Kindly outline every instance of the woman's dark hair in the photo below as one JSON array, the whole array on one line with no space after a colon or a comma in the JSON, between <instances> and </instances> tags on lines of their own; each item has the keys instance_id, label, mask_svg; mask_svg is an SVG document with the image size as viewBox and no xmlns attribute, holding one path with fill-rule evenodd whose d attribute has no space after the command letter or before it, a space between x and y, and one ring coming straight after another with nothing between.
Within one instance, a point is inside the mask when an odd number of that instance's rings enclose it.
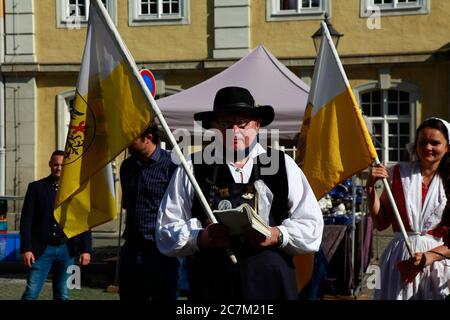
<instances>
[{"instance_id":1,"label":"woman's dark hair","mask_svg":"<svg viewBox=\"0 0 450 320\"><path fill-rule=\"evenodd\" d=\"M157 125L154 121L141 135L141 138L143 138L149 134L153 135L152 136L152 142L156 145L160 143L160 139L159 130Z\"/></svg>"}]
</instances>

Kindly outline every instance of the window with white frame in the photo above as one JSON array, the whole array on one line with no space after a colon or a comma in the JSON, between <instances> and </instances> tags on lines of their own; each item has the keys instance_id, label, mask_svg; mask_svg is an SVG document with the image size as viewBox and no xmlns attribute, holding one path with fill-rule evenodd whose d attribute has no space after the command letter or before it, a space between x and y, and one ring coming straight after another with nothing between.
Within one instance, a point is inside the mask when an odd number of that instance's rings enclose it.
<instances>
[{"instance_id":1,"label":"window with white frame","mask_svg":"<svg viewBox=\"0 0 450 320\"><path fill-rule=\"evenodd\" d=\"M315 19L320 18L326 13L330 15L330 0L266 0L266 4L267 18L268 21L285 20L302 19Z\"/></svg>"},{"instance_id":2,"label":"window with white frame","mask_svg":"<svg viewBox=\"0 0 450 320\"><path fill-rule=\"evenodd\" d=\"M429 0L361 0L361 17L368 17L378 13L382 16L393 15L425 14L429 14Z\"/></svg>"},{"instance_id":3,"label":"window with white frame","mask_svg":"<svg viewBox=\"0 0 450 320\"><path fill-rule=\"evenodd\" d=\"M141 0L140 7L140 15L150 15L156 18L161 18L162 16L175 17L180 17L180 0L164 0L160 1L156 0Z\"/></svg>"},{"instance_id":4,"label":"window with white frame","mask_svg":"<svg viewBox=\"0 0 450 320\"><path fill-rule=\"evenodd\" d=\"M143 25L166 24L185 24L189 23L189 0L129 0L129 9L130 25Z\"/></svg>"},{"instance_id":5,"label":"window with white frame","mask_svg":"<svg viewBox=\"0 0 450 320\"><path fill-rule=\"evenodd\" d=\"M360 104L364 115L369 119L372 124L372 136L377 153L381 162L390 163L405 160L407 155L406 144L412 141L412 134L414 131L412 118L413 110L413 104L410 92L397 89L381 90L374 90L368 91L360 93Z\"/></svg>"},{"instance_id":6,"label":"window with white frame","mask_svg":"<svg viewBox=\"0 0 450 320\"><path fill-rule=\"evenodd\" d=\"M66 0L65 13L65 18L68 19L72 19L77 18L81 20L87 20L88 16L87 0L68 0L67 2Z\"/></svg>"},{"instance_id":7,"label":"window with white frame","mask_svg":"<svg viewBox=\"0 0 450 320\"><path fill-rule=\"evenodd\" d=\"M279 4L279 7L275 10L280 11L293 10L297 12L300 12L304 10L307 11L317 11L321 9L321 0L280 0L276 2Z\"/></svg>"},{"instance_id":8,"label":"window with white frame","mask_svg":"<svg viewBox=\"0 0 450 320\"><path fill-rule=\"evenodd\" d=\"M90 0L57 0L58 27L62 27L69 28L78 29L83 26L86 26L88 20L89 14L89 10ZM117 4L117 0L101 0L102 4L104 5L114 22L117 23L116 8Z\"/></svg>"}]
</instances>

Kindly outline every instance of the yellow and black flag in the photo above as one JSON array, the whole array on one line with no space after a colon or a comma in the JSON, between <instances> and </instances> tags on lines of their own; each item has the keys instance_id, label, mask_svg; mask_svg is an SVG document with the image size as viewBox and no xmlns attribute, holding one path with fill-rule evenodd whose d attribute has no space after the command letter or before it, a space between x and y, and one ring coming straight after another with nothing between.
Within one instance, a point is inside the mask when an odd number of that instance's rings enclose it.
<instances>
[{"instance_id":1,"label":"yellow and black flag","mask_svg":"<svg viewBox=\"0 0 450 320\"><path fill-rule=\"evenodd\" d=\"M103 5L97 0L92 0L90 5L87 38L77 84L76 96L66 142L64 163L55 205L55 217L69 238L115 218L117 213L111 167L109 163L126 148L134 139L140 135L153 120L153 116L138 80L130 65L132 58L119 36Z\"/></svg>"}]
</instances>

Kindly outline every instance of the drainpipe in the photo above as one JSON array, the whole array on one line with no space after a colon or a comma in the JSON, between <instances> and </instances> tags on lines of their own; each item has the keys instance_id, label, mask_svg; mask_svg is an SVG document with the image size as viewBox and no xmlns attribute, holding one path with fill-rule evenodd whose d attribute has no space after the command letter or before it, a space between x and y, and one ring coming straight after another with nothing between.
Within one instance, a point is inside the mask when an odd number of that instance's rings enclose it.
<instances>
[{"instance_id":1,"label":"drainpipe","mask_svg":"<svg viewBox=\"0 0 450 320\"><path fill-rule=\"evenodd\" d=\"M6 182L6 164L5 135L6 131L5 106L5 99L4 78L2 74L0 74L0 196L4 196L6 192L5 184ZM1 0L0 3L0 43L0 65L4 64L5 42L5 18L4 14L5 10L5 5L4 0Z\"/></svg>"},{"instance_id":2,"label":"drainpipe","mask_svg":"<svg viewBox=\"0 0 450 320\"><path fill-rule=\"evenodd\" d=\"M2 75L0 75L0 196L4 196L6 191L5 189L6 175L6 165L5 136L5 102L4 95L5 97L4 83L4 79Z\"/></svg>"}]
</instances>

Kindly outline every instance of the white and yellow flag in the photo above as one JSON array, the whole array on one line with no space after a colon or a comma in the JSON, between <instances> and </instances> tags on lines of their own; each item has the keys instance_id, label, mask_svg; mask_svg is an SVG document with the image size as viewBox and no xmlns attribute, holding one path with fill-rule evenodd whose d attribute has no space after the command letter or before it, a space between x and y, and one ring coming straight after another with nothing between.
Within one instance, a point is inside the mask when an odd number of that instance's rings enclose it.
<instances>
[{"instance_id":1,"label":"white and yellow flag","mask_svg":"<svg viewBox=\"0 0 450 320\"><path fill-rule=\"evenodd\" d=\"M323 36L315 67L309 98L309 103L306 109L299 140L298 162L306 176L318 200L339 183L356 173L368 167L377 156L376 152L346 75L325 23L322 22Z\"/></svg>"},{"instance_id":2,"label":"white and yellow flag","mask_svg":"<svg viewBox=\"0 0 450 320\"><path fill-rule=\"evenodd\" d=\"M115 195L110 162L128 146L134 139L140 135L153 120L153 116L143 90L135 64L102 4L97 0L92 0L89 11L89 18L86 43L77 84L76 96L66 142L64 162L55 207L55 217L69 238L110 220L116 217Z\"/></svg>"}]
</instances>

